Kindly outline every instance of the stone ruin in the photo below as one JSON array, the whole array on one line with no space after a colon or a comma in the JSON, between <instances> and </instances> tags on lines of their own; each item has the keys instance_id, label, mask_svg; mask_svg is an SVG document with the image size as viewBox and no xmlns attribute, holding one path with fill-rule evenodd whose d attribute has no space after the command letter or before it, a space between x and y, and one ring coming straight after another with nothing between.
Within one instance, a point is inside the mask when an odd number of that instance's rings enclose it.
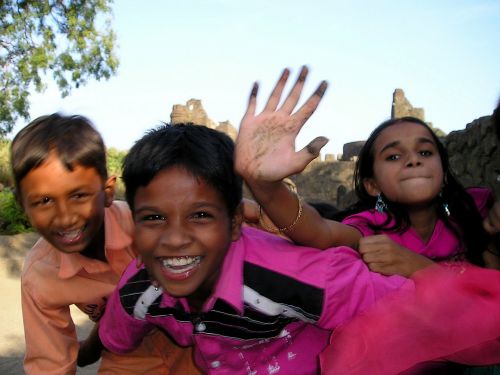
<instances>
[{"instance_id":1,"label":"stone ruin","mask_svg":"<svg viewBox=\"0 0 500 375\"><path fill-rule=\"evenodd\" d=\"M223 132L235 140L237 135L237 130L229 121L225 121L217 123L210 119L202 105L201 100L195 99L191 99L187 101L186 105L177 104L173 106L172 111L170 116L172 124L187 123L192 123L198 125L202 125Z\"/></svg>"},{"instance_id":2,"label":"stone ruin","mask_svg":"<svg viewBox=\"0 0 500 375\"><path fill-rule=\"evenodd\" d=\"M448 151L450 159L450 164L460 182L466 187L475 186L487 186L494 190L497 197L500 197L500 142L496 136L490 116L484 116L467 124L464 130L454 131L447 135L439 129L432 128L443 142ZM323 161L319 156L300 174L292 176L292 180L296 183L298 190L306 201L331 203L342 209L354 202L355 198L353 190L353 174L356 160L364 141L346 143L343 148L343 154L336 157L330 154L326 155ZM216 129L227 134L234 140L237 134L235 127L227 121L216 123L207 116L200 100L192 99L184 105L174 105L171 116L172 123L191 122ZM423 108L414 108L405 96L403 89L395 89L390 117L413 116L425 121Z\"/></svg>"}]
</instances>

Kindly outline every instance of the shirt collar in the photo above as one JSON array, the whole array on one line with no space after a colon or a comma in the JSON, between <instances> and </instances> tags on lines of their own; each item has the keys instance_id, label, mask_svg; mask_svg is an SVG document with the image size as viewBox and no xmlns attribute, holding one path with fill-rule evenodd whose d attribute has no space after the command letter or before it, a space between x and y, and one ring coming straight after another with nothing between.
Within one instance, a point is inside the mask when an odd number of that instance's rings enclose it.
<instances>
[{"instance_id":1,"label":"shirt collar","mask_svg":"<svg viewBox=\"0 0 500 375\"><path fill-rule=\"evenodd\" d=\"M127 251L123 251L124 248L131 248L132 242L131 234L124 231L116 216L112 213L111 208L106 208L104 216L105 240L105 254L107 261L113 260L112 264L89 258L77 253L64 253L60 252L60 268L58 274L59 278L66 279L73 277L83 270L88 274L92 274L106 272L112 269L116 273L121 274L127 265L132 259L134 255L131 250Z\"/></svg>"}]
</instances>

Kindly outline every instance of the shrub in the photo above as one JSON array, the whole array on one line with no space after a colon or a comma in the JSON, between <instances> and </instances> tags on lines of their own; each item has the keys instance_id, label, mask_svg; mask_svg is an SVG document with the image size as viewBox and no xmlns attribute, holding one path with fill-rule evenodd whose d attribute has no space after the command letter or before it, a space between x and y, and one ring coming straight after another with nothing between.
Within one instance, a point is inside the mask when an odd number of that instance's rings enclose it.
<instances>
[{"instance_id":1,"label":"shrub","mask_svg":"<svg viewBox=\"0 0 500 375\"><path fill-rule=\"evenodd\" d=\"M6 188L0 192L0 234L5 235L9 235L27 232L33 231L26 216L16 200L13 193L10 189Z\"/></svg>"}]
</instances>

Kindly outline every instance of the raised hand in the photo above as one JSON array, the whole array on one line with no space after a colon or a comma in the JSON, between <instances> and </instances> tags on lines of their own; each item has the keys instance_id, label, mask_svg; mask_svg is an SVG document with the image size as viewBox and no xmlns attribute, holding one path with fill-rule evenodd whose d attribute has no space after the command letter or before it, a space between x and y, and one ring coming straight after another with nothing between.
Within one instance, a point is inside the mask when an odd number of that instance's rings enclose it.
<instances>
[{"instance_id":1,"label":"raised hand","mask_svg":"<svg viewBox=\"0 0 500 375\"><path fill-rule=\"evenodd\" d=\"M431 260L425 257L397 244L386 235L374 235L361 238L359 241L359 246L358 250L365 262L371 271L387 275L400 275L408 277L418 270L422 269L429 265L434 264Z\"/></svg>"},{"instance_id":2,"label":"raised hand","mask_svg":"<svg viewBox=\"0 0 500 375\"><path fill-rule=\"evenodd\" d=\"M278 107L281 100L282 94L290 73L288 69L284 70L272 92L263 111L259 114L255 114L258 89L259 84L255 83L251 92L246 113L242 119L236 143L235 158L235 170L247 181L275 182L293 174L300 172L306 167L308 163L318 156L321 149L328 141L324 136L316 138L300 151L295 150L296 137L307 120L314 112L318 106L327 88L326 81L321 82L315 92L299 109L294 112L298 102L309 70L304 65L297 80L282 105Z\"/></svg>"}]
</instances>

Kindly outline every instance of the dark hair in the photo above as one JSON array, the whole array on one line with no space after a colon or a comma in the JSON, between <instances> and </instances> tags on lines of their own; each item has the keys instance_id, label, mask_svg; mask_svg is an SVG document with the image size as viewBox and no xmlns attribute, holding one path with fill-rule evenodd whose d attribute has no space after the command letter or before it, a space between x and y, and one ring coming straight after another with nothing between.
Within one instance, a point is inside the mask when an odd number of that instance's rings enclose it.
<instances>
[{"instance_id":1,"label":"dark hair","mask_svg":"<svg viewBox=\"0 0 500 375\"><path fill-rule=\"evenodd\" d=\"M441 161L444 179L441 194L435 198L438 216L455 234L465 245L467 259L476 265L485 265L481 254L486 248L489 238L482 225L482 219L473 199L454 176L450 168L447 151L442 143L430 127L420 119L408 116L385 121L372 132L360 152L356 165L354 175L355 191L359 201L347 209L346 213L350 214L374 208L377 198L368 194L363 183L365 179L373 177L374 151L374 143L382 131L391 126L405 122L417 124L428 129L436 145ZM384 197L387 207L388 216L385 222L375 228L391 231L404 231L411 225L408 214L403 206ZM444 203L448 204L450 216L445 213ZM389 225L394 218L394 225Z\"/></svg>"},{"instance_id":2,"label":"dark hair","mask_svg":"<svg viewBox=\"0 0 500 375\"><path fill-rule=\"evenodd\" d=\"M78 165L94 168L103 180L107 180L106 155L106 150L101 136L88 119L82 116L65 116L58 113L40 117L34 120L18 132L11 144L11 163L16 191L19 197L20 182L29 172L42 164L48 157L51 151L56 152L62 163L70 172Z\"/></svg>"},{"instance_id":3,"label":"dark hair","mask_svg":"<svg viewBox=\"0 0 500 375\"><path fill-rule=\"evenodd\" d=\"M164 124L158 128L150 130L141 139L137 141L124 159L123 168L123 178L126 190L126 199L130 207L134 210L134 198L139 187L148 185L159 172L174 166L181 166L194 175L201 178L217 190L227 207L231 217L242 200L242 179L234 173L233 165L234 143L225 133L199 125L187 124Z\"/></svg>"}]
</instances>

